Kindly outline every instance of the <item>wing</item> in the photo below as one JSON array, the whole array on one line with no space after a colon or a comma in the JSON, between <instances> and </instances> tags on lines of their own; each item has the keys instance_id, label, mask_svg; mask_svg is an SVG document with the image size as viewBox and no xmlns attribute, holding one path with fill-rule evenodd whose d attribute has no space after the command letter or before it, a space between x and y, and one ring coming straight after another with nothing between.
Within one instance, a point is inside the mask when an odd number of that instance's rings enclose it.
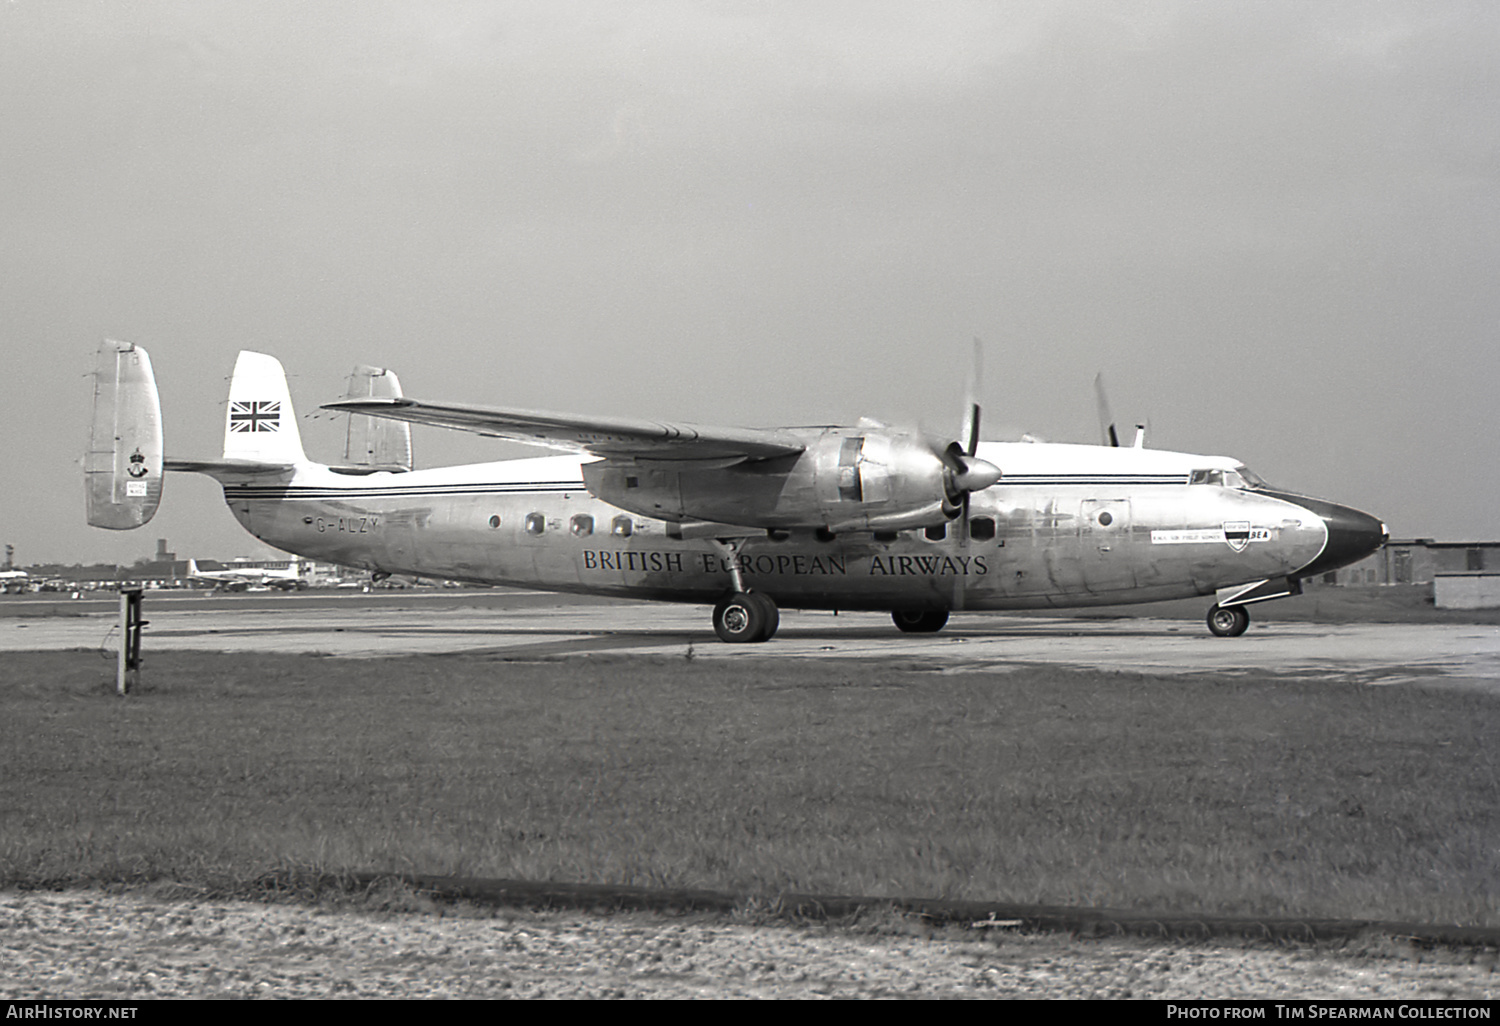
<instances>
[{"instance_id":1,"label":"wing","mask_svg":"<svg viewBox=\"0 0 1500 1026\"><path fill-rule=\"evenodd\" d=\"M586 453L606 458L675 461L730 460L760 460L799 454L807 448L803 440L788 431L771 429L705 427L696 425L429 402L401 397L372 397L337 401L322 405L326 409L475 432L484 436Z\"/></svg>"}]
</instances>

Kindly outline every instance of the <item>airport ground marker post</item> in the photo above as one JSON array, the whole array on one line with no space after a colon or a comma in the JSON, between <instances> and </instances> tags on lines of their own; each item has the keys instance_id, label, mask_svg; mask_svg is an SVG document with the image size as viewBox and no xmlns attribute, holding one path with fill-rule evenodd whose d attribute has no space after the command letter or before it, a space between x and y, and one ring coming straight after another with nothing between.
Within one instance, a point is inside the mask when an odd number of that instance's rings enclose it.
<instances>
[{"instance_id":1,"label":"airport ground marker post","mask_svg":"<svg viewBox=\"0 0 1500 1026\"><path fill-rule=\"evenodd\" d=\"M131 688L139 683L141 632L146 623L141 617L143 588L121 588L119 608L121 641L117 665L117 693L123 696L127 694Z\"/></svg>"}]
</instances>

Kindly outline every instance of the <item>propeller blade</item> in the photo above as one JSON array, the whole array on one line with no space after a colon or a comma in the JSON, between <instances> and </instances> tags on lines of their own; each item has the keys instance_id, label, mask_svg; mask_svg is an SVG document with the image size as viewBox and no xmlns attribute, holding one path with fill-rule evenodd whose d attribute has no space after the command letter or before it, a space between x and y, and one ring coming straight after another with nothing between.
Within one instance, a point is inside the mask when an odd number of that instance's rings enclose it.
<instances>
[{"instance_id":1,"label":"propeller blade","mask_svg":"<svg viewBox=\"0 0 1500 1026\"><path fill-rule=\"evenodd\" d=\"M965 386L965 404L963 425L959 445L965 454L972 457L976 453L979 440L980 417L981 409L978 399L981 386L982 368L982 342L976 337L973 341L970 367Z\"/></svg>"},{"instance_id":2,"label":"propeller blade","mask_svg":"<svg viewBox=\"0 0 1500 1026\"><path fill-rule=\"evenodd\" d=\"M1094 383L1096 394L1096 401L1103 444L1112 447L1119 447L1119 440L1104 386L1102 372L1097 374Z\"/></svg>"},{"instance_id":3,"label":"propeller blade","mask_svg":"<svg viewBox=\"0 0 1500 1026\"><path fill-rule=\"evenodd\" d=\"M1001 471L997 466L976 456L980 439L981 407L978 400L981 386L983 345L977 336L973 341L969 371L965 380L964 412L960 437L945 448L934 445L934 452L944 465L945 510L950 518L958 518L959 538L966 543L968 538L971 493L990 487L1001 479Z\"/></svg>"}]
</instances>

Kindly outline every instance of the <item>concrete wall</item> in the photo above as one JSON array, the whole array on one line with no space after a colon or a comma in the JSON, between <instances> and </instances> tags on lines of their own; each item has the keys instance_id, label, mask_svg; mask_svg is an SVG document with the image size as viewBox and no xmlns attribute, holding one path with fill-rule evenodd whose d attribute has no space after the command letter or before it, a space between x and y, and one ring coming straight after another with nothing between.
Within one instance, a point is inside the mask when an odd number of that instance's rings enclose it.
<instances>
[{"instance_id":1,"label":"concrete wall","mask_svg":"<svg viewBox=\"0 0 1500 1026\"><path fill-rule=\"evenodd\" d=\"M1437 608L1452 609L1477 609L1500 608L1500 572L1452 572L1436 574L1434 582L1434 599Z\"/></svg>"}]
</instances>

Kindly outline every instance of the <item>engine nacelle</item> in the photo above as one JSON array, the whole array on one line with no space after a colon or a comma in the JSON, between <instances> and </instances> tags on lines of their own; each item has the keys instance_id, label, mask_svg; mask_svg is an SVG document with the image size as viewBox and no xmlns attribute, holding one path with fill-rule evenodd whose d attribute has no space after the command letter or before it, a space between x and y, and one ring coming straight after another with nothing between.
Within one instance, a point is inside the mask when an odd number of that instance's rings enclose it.
<instances>
[{"instance_id":1,"label":"engine nacelle","mask_svg":"<svg viewBox=\"0 0 1500 1026\"><path fill-rule=\"evenodd\" d=\"M711 521L757 528L824 528L835 531L912 529L944 523L960 513L965 492L987 487L999 479L999 471L988 463L936 445L921 436L856 428L828 428L807 430L807 449L798 455L766 460L737 462L603 461L584 465L584 480L591 493L604 501L639 514L669 521Z\"/></svg>"}]
</instances>

